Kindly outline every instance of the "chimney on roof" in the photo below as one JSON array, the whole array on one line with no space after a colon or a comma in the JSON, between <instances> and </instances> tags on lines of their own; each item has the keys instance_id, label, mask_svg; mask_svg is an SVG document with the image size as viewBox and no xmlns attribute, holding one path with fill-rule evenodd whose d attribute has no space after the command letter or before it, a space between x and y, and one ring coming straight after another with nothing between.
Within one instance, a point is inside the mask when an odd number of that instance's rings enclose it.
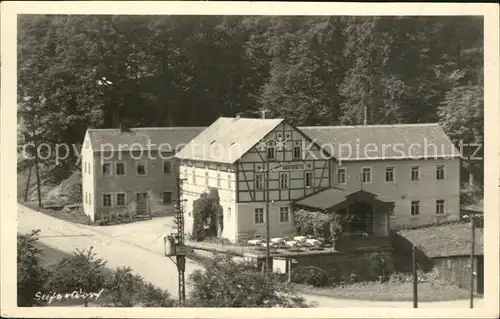
<instances>
[{"instance_id":1,"label":"chimney on roof","mask_svg":"<svg viewBox=\"0 0 500 319\"><path fill-rule=\"evenodd\" d=\"M121 133L126 132L130 132L130 129L128 123L125 121L123 121L119 123L119 128Z\"/></svg>"}]
</instances>

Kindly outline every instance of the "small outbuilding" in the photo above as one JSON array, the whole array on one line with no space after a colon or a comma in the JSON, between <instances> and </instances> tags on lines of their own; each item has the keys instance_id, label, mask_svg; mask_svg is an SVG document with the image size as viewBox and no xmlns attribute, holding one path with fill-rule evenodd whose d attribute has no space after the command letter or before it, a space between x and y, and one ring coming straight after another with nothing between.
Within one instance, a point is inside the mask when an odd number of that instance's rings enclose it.
<instances>
[{"instance_id":1,"label":"small outbuilding","mask_svg":"<svg viewBox=\"0 0 500 319\"><path fill-rule=\"evenodd\" d=\"M467 222L458 222L456 223L419 228L417 229L408 229L399 231L398 234L404 237L413 244L417 246L426 256L432 260L433 265L438 271L441 278L458 285L458 287L465 289L470 289L470 279L471 269L470 260L472 244L472 233L471 224ZM474 293L482 295L484 291L484 267L483 228L477 227L475 234L475 241L473 271L475 273L474 280Z\"/></svg>"}]
</instances>

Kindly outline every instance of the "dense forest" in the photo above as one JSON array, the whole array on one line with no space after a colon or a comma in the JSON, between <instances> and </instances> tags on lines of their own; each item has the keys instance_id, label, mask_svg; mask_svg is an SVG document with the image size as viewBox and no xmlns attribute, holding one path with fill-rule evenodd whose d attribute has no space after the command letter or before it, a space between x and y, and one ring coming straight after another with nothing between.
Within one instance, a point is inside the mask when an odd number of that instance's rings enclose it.
<instances>
[{"instance_id":1,"label":"dense forest","mask_svg":"<svg viewBox=\"0 0 500 319\"><path fill-rule=\"evenodd\" d=\"M23 121L20 134L23 140L54 145L58 143L80 144L88 127L149 126L203 126L211 124L218 116L234 116L237 112L255 116L260 108L267 108L271 117L283 117L298 125L338 125L363 124L366 105L368 124L439 122L455 143L483 143L483 17L421 17L292 16L156 16L20 15L18 21L18 110ZM464 166L482 181L482 161L465 161Z\"/></svg>"}]
</instances>

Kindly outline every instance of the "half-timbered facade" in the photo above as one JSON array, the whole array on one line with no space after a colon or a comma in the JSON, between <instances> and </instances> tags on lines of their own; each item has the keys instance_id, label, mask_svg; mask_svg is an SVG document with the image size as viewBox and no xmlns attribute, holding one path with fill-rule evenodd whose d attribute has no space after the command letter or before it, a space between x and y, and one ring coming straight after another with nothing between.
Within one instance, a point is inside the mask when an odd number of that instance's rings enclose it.
<instances>
[{"instance_id":1,"label":"half-timbered facade","mask_svg":"<svg viewBox=\"0 0 500 319\"><path fill-rule=\"evenodd\" d=\"M232 241L266 234L266 195L269 195L269 216L271 236L281 236L288 233L294 233L295 229L292 220L292 202L298 199L331 186L331 174L334 159L302 132L281 119L220 118L193 140L180 152L175 156L181 160L180 171L184 180L183 185L183 195L185 200L186 222L186 232L191 232L193 219L191 215L193 202L211 187L219 189L220 203L223 207L224 228L221 236Z\"/></svg>"}]
</instances>

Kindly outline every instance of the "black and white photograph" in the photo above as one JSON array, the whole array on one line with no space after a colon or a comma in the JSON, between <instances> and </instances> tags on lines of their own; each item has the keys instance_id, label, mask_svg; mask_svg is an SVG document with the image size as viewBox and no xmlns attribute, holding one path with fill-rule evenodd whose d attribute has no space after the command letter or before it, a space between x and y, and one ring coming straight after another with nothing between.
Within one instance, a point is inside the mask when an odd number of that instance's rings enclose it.
<instances>
[{"instance_id":1,"label":"black and white photograph","mask_svg":"<svg viewBox=\"0 0 500 319\"><path fill-rule=\"evenodd\" d=\"M123 2L70 5L63 2L2 3L2 201L2 316L128 317L181 316L184 310L197 317L330 316L411 316L421 312L434 316L498 317L499 193L498 6L491 4L408 5L382 4L187 2Z\"/></svg>"}]
</instances>

